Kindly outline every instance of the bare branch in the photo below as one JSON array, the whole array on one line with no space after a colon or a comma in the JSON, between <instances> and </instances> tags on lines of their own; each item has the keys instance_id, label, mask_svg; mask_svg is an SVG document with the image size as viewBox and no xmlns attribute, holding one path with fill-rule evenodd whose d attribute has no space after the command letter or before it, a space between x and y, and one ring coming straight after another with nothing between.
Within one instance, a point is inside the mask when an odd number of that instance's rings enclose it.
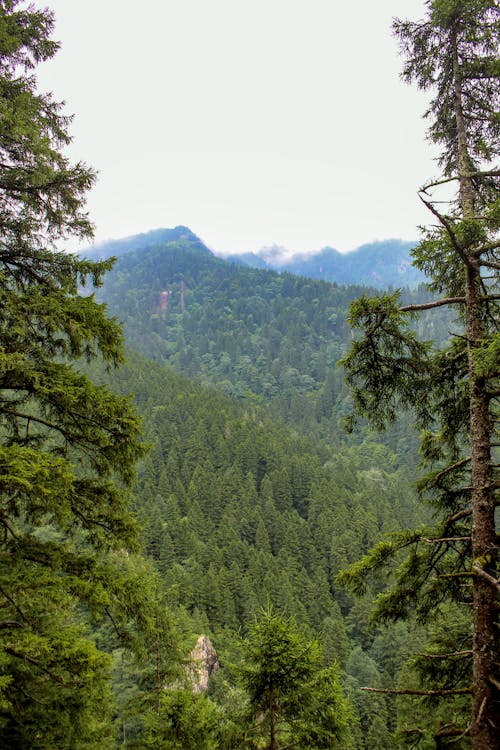
<instances>
[{"instance_id":1,"label":"bare branch","mask_svg":"<svg viewBox=\"0 0 500 750\"><path fill-rule=\"evenodd\" d=\"M438 480L460 467L471 461L471 456L468 456L447 467L441 471L436 475L436 480Z\"/></svg>"},{"instance_id":2,"label":"bare branch","mask_svg":"<svg viewBox=\"0 0 500 750\"><path fill-rule=\"evenodd\" d=\"M473 565L472 568L473 572L481 578L487 581L495 587L500 592L500 581L499 581L477 565Z\"/></svg>"},{"instance_id":3,"label":"bare branch","mask_svg":"<svg viewBox=\"0 0 500 750\"><path fill-rule=\"evenodd\" d=\"M470 726L464 729L458 728L451 724L449 724L442 727L434 736L435 739L438 739L442 737L462 737L467 736L470 732Z\"/></svg>"},{"instance_id":4,"label":"bare branch","mask_svg":"<svg viewBox=\"0 0 500 750\"><path fill-rule=\"evenodd\" d=\"M400 695L433 696L442 696L466 694L472 694L472 688L433 690L393 689L388 689L365 687L359 688L364 691L375 692L379 693Z\"/></svg>"},{"instance_id":5,"label":"bare branch","mask_svg":"<svg viewBox=\"0 0 500 750\"><path fill-rule=\"evenodd\" d=\"M500 263L495 263L491 261L487 261L483 260L480 263L481 266L486 267L492 268L498 270L500 270ZM488 277L491 278L495 278L493 275L492 277Z\"/></svg>"},{"instance_id":6,"label":"bare branch","mask_svg":"<svg viewBox=\"0 0 500 750\"><path fill-rule=\"evenodd\" d=\"M462 541L470 541L472 536L468 535L468 536L455 537L451 537L437 538L437 539L421 537L421 541L433 544L437 544L449 542Z\"/></svg>"},{"instance_id":7,"label":"bare branch","mask_svg":"<svg viewBox=\"0 0 500 750\"><path fill-rule=\"evenodd\" d=\"M450 238L453 247L463 262L468 267L472 266L470 260L457 243L455 235L448 220L434 208L431 202L423 198L422 195L418 195L424 204L445 228Z\"/></svg>"},{"instance_id":8,"label":"bare branch","mask_svg":"<svg viewBox=\"0 0 500 750\"><path fill-rule=\"evenodd\" d=\"M428 190L453 181L457 181L461 178L461 174L439 180L433 181L422 186L419 191L427 194ZM470 178L479 177L500 176L500 170L493 170L489 171L478 171L464 174L462 176Z\"/></svg>"},{"instance_id":9,"label":"bare branch","mask_svg":"<svg viewBox=\"0 0 500 750\"><path fill-rule=\"evenodd\" d=\"M462 518L466 518L472 515L472 509L466 509L459 511L446 519L445 520L445 524L444 529L447 529L457 521L461 520Z\"/></svg>"},{"instance_id":10,"label":"bare branch","mask_svg":"<svg viewBox=\"0 0 500 750\"><path fill-rule=\"evenodd\" d=\"M450 177L439 180L433 181L425 184L420 188L418 192L427 194L430 189L455 181L459 180L459 175L455 175Z\"/></svg>"},{"instance_id":11,"label":"bare branch","mask_svg":"<svg viewBox=\"0 0 500 750\"><path fill-rule=\"evenodd\" d=\"M429 309L447 305L456 304L463 304L467 301L465 297L452 297L450 298L443 298L443 299L427 303L415 304L409 305L399 308L400 312L416 311Z\"/></svg>"},{"instance_id":12,"label":"bare branch","mask_svg":"<svg viewBox=\"0 0 500 750\"><path fill-rule=\"evenodd\" d=\"M454 658L461 658L468 657L472 656L473 652L472 650L463 650L465 651L454 652L446 654L432 654L418 653L414 655L417 656L429 659L440 660L444 660Z\"/></svg>"}]
</instances>

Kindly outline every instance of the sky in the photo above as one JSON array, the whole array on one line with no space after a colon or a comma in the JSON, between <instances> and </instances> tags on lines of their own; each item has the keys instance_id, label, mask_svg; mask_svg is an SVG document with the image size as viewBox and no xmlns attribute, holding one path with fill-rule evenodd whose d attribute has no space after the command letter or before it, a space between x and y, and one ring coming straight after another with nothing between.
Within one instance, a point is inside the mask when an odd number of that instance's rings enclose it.
<instances>
[{"instance_id":1,"label":"sky","mask_svg":"<svg viewBox=\"0 0 500 750\"><path fill-rule=\"evenodd\" d=\"M56 19L54 36L62 45L56 57L38 68L39 90L53 92L56 100L66 101L65 112L72 113L70 159L84 161L98 170L98 181L88 197L88 210L96 228L96 241L123 237L161 227L188 226L214 251L222 254L248 252L276 244L294 252L316 252L327 245L344 252L368 242L395 237L412 240L418 236L417 226L430 220L417 196L417 188L437 173L435 154L425 136L426 95L400 81L401 60L390 28L393 16L418 20L424 13L424 0L266 0L36 0L36 6L53 9Z\"/></svg>"}]
</instances>

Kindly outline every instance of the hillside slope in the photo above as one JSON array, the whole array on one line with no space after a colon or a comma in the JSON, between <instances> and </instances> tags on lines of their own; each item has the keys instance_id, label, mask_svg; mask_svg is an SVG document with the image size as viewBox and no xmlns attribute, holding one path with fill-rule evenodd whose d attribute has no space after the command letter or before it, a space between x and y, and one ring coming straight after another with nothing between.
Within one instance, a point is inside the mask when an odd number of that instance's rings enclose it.
<instances>
[{"instance_id":1,"label":"hillside slope","mask_svg":"<svg viewBox=\"0 0 500 750\"><path fill-rule=\"evenodd\" d=\"M129 346L147 357L169 364L179 372L217 386L228 394L253 403L267 404L274 413L305 433L321 434L330 441L338 441L341 431L340 422L348 407L342 372L336 366L349 344L351 334L347 319L350 302L369 290L359 286L341 286L284 273L238 266L216 257L183 231L185 235L176 240L156 241L154 237L133 251L127 240L127 251L120 254L112 272L107 275L98 296L123 323ZM449 315L433 319L434 328L428 332L432 337L446 337L450 328ZM425 298L424 290L405 291L405 302L419 301ZM400 454L407 457L409 433L406 429Z\"/></svg>"}]
</instances>

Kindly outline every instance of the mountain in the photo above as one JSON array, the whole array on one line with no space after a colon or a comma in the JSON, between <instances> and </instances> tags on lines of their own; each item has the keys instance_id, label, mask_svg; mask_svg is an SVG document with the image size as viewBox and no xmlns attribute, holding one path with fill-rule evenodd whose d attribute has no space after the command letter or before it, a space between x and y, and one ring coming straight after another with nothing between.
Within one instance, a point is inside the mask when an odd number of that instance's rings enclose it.
<instances>
[{"instance_id":1,"label":"mountain","mask_svg":"<svg viewBox=\"0 0 500 750\"><path fill-rule=\"evenodd\" d=\"M112 271L106 275L101 289L97 290L97 298L107 303L110 313L123 322L128 345L145 356L173 367L176 371L195 378L247 403L265 405L273 414L306 434L320 435L334 444L342 438L342 420L349 407L341 369L336 365L350 345L351 333L347 320L350 302L369 291L367 287L338 285L291 274L236 265L215 256L193 235L191 240L183 228L177 240L155 241L155 236L149 238L149 246L145 248L145 237L139 237L139 248L133 251L128 239L125 253L120 246L113 246L118 258ZM443 339L450 330L449 315L433 316L432 337ZM405 290L403 300L406 304L427 301L426 292L419 290ZM401 437L393 433L387 439L393 448L402 440L406 447L401 453L403 462L408 460L408 430Z\"/></svg>"},{"instance_id":2,"label":"mountain","mask_svg":"<svg viewBox=\"0 0 500 750\"><path fill-rule=\"evenodd\" d=\"M342 392L341 376L335 373L335 364L345 350L350 334L346 320L349 303L363 291L363 287L345 287L283 273L234 265L218 257L182 236L178 241L161 241L119 254L113 270L105 276L103 287L96 292L99 299L107 303L110 312L123 322L128 345L143 355L172 366L179 372L207 383L214 383L228 394L257 403L270 403L284 419L291 412L315 419L315 402L318 398L317 414L331 412L333 402Z\"/></svg>"},{"instance_id":3,"label":"mountain","mask_svg":"<svg viewBox=\"0 0 500 750\"><path fill-rule=\"evenodd\" d=\"M331 247L324 248L318 253L303 253L290 256L286 249L278 246L262 248L256 252L225 256L210 250L188 227L179 226L169 229L158 229L123 239L106 241L93 246L84 251L85 255L95 261L113 256L120 257L130 252L141 252L162 245L174 245L197 250L206 255L211 255L236 265L263 270L273 270L281 273L286 272L305 277L345 285L363 285L378 289L407 287L414 288L425 281L423 274L412 266L410 252L416 243L396 239L392 239L366 244L348 253L342 253Z\"/></svg>"},{"instance_id":4,"label":"mountain","mask_svg":"<svg viewBox=\"0 0 500 750\"><path fill-rule=\"evenodd\" d=\"M290 256L280 247L264 248L256 253L248 253L240 256L232 255L225 258L234 263L259 268L265 268L287 272L315 279L344 284L361 284L377 288L400 287L414 287L425 281L424 275L411 265L410 251L416 243L395 239L391 239L363 245L350 253L342 253L330 247L323 248L320 252L312 254L299 254Z\"/></svg>"},{"instance_id":5,"label":"mountain","mask_svg":"<svg viewBox=\"0 0 500 750\"><path fill-rule=\"evenodd\" d=\"M405 715L390 718L385 696L370 706L359 697L359 685L395 683L412 646L426 634L402 624L390 630L370 629L367 616L379 583L357 602L335 585L337 571L362 556L383 533L425 523L427 516L411 489L416 463L416 440L408 420L392 427L382 441L362 424L349 437L342 433L342 418L350 409L338 361L352 337L346 319L350 301L369 289L359 286L345 286L277 271L250 267L218 258L187 228L179 227L100 246L101 257L115 255L118 259L96 294L123 323L128 345L157 362L129 352L126 367L98 375L120 393L134 392L150 452L139 465L133 505L143 532L144 548L159 570L169 608L196 633L210 634L223 665L210 694L223 705L235 696L231 670L238 661L238 635L269 603L292 616L324 643L326 664L336 658L344 671L344 685L353 702L353 721L358 733L351 750L395 749L389 738L397 722L404 726ZM405 303L423 300L424 290L405 290ZM450 325L441 313L437 334L446 336ZM124 684L130 693L132 676ZM127 739L135 729L127 724Z\"/></svg>"},{"instance_id":6,"label":"mountain","mask_svg":"<svg viewBox=\"0 0 500 750\"><path fill-rule=\"evenodd\" d=\"M92 260L100 260L112 257L119 257L128 253L145 251L161 244L167 245L172 243L198 249L201 253L212 254L199 238L187 227L180 225L174 228L161 228L117 240L108 240L94 245L84 250L82 254Z\"/></svg>"}]
</instances>

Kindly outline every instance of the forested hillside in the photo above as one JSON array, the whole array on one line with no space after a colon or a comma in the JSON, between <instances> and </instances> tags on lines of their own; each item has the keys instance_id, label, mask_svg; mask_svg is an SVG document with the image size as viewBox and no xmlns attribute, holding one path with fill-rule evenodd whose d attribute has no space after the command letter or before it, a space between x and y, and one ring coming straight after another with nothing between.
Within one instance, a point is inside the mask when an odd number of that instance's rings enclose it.
<instances>
[{"instance_id":1,"label":"forested hillside","mask_svg":"<svg viewBox=\"0 0 500 750\"><path fill-rule=\"evenodd\" d=\"M130 353L127 364L113 379L116 388L126 393L133 387L151 449L140 465L137 509L145 531L147 550L156 561L174 601L191 610L203 611L212 629L237 628L249 622L269 596L279 605L316 629L331 615L334 594L345 604L345 595L335 591L334 578L339 570L360 557L381 534L416 520L422 512L406 491L411 477L406 469L396 469L397 459L392 451L366 438L359 446L336 449L327 443L314 442L267 418L260 409L241 405L223 395L178 376L170 370Z\"/></svg>"},{"instance_id":2,"label":"forested hillside","mask_svg":"<svg viewBox=\"0 0 500 750\"><path fill-rule=\"evenodd\" d=\"M287 274L237 267L212 256L187 234L142 246L122 252L99 294L124 324L129 345L158 361L156 365L129 351L127 366L113 377L114 387L123 392L135 391L151 451L140 467L140 480L135 497L136 512L142 524L145 549L159 570L170 608L187 616L192 627L210 634L223 662L238 649L236 633L246 632L255 615L270 603L318 636L324 645L326 663L336 660L343 668L343 683L353 702L354 748L399 747L408 708L403 702L395 712L392 698L365 698L358 690L362 684L394 686L402 668L412 675L409 659L413 642L427 639L426 631L404 625L390 631L370 626L369 613L377 585L358 601L334 584L338 571L362 557L384 534L423 524L430 512L418 503L412 489L418 457L410 419L398 422L382 439L361 424L352 436L347 435L342 421L351 407L338 360L347 349L351 334L346 320L349 303L366 290L361 287L342 287ZM429 319L419 325L444 341L454 323L451 313L429 328ZM426 298L425 289L404 293L409 302ZM234 675L223 668L217 680L232 683ZM163 366L167 363L183 374L182 378ZM224 702L224 689L216 699Z\"/></svg>"},{"instance_id":3,"label":"forested hillside","mask_svg":"<svg viewBox=\"0 0 500 750\"><path fill-rule=\"evenodd\" d=\"M369 612L375 588L361 600L354 600L334 584L338 571L367 552L382 534L423 522L423 511L408 488L414 476L407 467L396 468L398 461L393 451L367 438L360 445L336 449L327 443L309 440L267 418L260 407L242 404L129 352L126 366L112 376L112 385L120 392L134 391L151 451L140 465L134 506L142 526L145 549L159 569L169 609L196 630L211 635L222 664L215 698L222 706L238 670L239 634L247 632L257 614L271 605L321 640L325 664L337 663L342 667L344 686L353 701L353 746L359 750L372 748L375 736L387 747L398 747L390 737L406 714L398 717L384 696L371 702L356 691L363 683L378 685L393 683L412 650L418 630L400 626L391 632L369 626ZM110 376L93 373L100 380Z\"/></svg>"},{"instance_id":4,"label":"forested hillside","mask_svg":"<svg viewBox=\"0 0 500 750\"><path fill-rule=\"evenodd\" d=\"M123 322L128 344L137 351L205 383L213 383L229 395L271 408L274 414L307 434L321 434L331 442L338 441L343 433L342 417L346 411L347 392L337 363L346 351L351 335L347 319L349 304L367 289L360 287L347 287L276 272L239 267L215 257L199 245L197 238L184 230L181 237L158 241L154 235L137 238L138 248L132 251L128 240L125 251L117 244L118 260L99 291L99 298L107 302L110 312ZM424 319L419 327L428 337L445 341L453 327L454 313L447 313L438 317ZM421 289L404 292L403 298L410 303L427 299L429 293ZM403 441L410 433L404 429ZM405 453L405 442L399 453Z\"/></svg>"}]
</instances>

